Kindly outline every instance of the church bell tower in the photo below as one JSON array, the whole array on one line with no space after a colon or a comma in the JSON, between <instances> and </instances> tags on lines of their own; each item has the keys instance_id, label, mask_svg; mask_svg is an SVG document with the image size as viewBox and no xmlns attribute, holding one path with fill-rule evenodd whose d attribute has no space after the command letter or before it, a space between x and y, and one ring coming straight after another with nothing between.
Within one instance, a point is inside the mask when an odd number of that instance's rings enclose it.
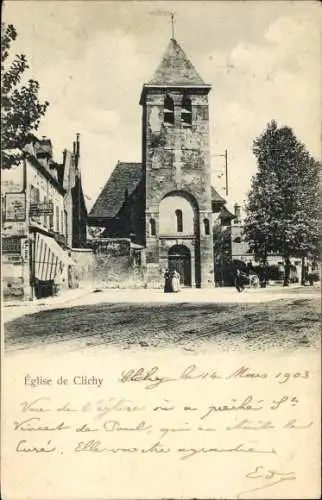
<instances>
[{"instance_id":1,"label":"church bell tower","mask_svg":"<svg viewBox=\"0 0 322 500\"><path fill-rule=\"evenodd\" d=\"M160 64L151 80L143 86L140 103L143 109L142 118L142 159L143 179L145 187L145 232L146 258L148 278L154 280L163 275L163 269L175 269L180 273L182 286L210 287L214 282L210 160L209 149L209 123L208 96L211 86L205 83L195 69L176 40L171 38Z\"/></svg>"}]
</instances>

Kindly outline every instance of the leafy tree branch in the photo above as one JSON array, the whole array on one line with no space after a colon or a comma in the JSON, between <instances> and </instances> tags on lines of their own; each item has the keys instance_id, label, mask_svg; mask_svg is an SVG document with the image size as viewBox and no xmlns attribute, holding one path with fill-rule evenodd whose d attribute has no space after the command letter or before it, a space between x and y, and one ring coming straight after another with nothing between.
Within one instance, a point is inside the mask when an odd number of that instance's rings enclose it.
<instances>
[{"instance_id":1,"label":"leafy tree branch","mask_svg":"<svg viewBox=\"0 0 322 500\"><path fill-rule=\"evenodd\" d=\"M1 144L2 168L10 168L15 165L18 165L21 160L23 155L22 151L29 133L38 129L41 119L44 115L49 104L47 101L41 103L39 99L39 83L31 78L26 84L22 84L22 79L26 70L29 68L25 54L17 54L10 63L9 58L11 46L18 36L14 26L2 24L1 37L1 70L2 74L1 85L1 117L2 125Z\"/></svg>"},{"instance_id":2,"label":"leafy tree branch","mask_svg":"<svg viewBox=\"0 0 322 500\"><path fill-rule=\"evenodd\" d=\"M288 127L278 127L277 122L271 121L261 136L254 140L253 151L257 159L258 171L253 179L246 207L246 217L244 229L245 236L257 258L265 263L270 252L283 256L285 263L285 286L289 285L290 263L290 257L302 257L309 256L316 259L318 255L319 237L320 201L319 194L319 173L321 169L321 164L312 158L304 146L295 136L292 129Z\"/></svg>"}]
</instances>

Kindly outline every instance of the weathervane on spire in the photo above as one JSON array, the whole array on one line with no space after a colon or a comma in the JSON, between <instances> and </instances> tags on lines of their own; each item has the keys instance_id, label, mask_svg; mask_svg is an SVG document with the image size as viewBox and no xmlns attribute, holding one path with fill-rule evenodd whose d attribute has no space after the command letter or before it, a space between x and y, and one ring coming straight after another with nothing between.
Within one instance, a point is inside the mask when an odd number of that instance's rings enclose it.
<instances>
[{"instance_id":1,"label":"weathervane on spire","mask_svg":"<svg viewBox=\"0 0 322 500\"><path fill-rule=\"evenodd\" d=\"M172 35L172 39L174 39L174 13L172 12L170 13L171 17L171 23Z\"/></svg>"}]
</instances>

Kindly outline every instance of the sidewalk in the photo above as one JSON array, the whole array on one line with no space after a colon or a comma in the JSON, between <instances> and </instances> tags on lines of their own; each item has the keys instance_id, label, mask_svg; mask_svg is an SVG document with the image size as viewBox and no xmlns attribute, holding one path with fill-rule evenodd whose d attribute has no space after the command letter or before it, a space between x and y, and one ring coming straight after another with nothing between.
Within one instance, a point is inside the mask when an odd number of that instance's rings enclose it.
<instances>
[{"instance_id":1,"label":"sidewalk","mask_svg":"<svg viewBox=\"0 0 322 500\"><path fill-rule=\"evenodd\" d=\"M85 286L75 289L70 289L62 291L59 295L33 300L35 301L7 301L2 303L2 316L3 322L7 322L17 318L26 314L30 314L35 313L41 310L54 308L65 307L70 303L71 303L85 297L93 292L93 288L89 286Z\"/></svg>"},{"instance_id":2,"label":"sidewalk","mask_svg":"<svg viewBox=\"0 0 322 500\"><path fill-rule=\"evenodd\" d=\"M3 307L14 307L33 306L35 307L47 305L54 304L66 303L77 298L92 292L92 288L88 287L81 287L74 289L70 289L64 290L57 295L31 301L7 301L3 302Z\"/></svg>"}]
</instances>

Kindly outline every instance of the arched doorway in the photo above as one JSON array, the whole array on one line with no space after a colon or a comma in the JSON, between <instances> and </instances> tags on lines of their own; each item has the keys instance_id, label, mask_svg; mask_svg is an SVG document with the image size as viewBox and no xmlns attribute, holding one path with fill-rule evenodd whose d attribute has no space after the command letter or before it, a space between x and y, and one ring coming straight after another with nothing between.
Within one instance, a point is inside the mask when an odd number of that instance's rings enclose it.
<instances>
[{"instance_id":1,"label":"arched doorway","mask_svg":"<svg viewBox=\"0 0 322 500\"><path fill-rule=\"evenodd\" d=\"M168 267L170 271L176 270L180 275L180 280L181 284L187 286L191 286L191 257L190 250L186 246L182 245L175 245L170 248L168 255Z\"/></svg>"}]
</instances>

